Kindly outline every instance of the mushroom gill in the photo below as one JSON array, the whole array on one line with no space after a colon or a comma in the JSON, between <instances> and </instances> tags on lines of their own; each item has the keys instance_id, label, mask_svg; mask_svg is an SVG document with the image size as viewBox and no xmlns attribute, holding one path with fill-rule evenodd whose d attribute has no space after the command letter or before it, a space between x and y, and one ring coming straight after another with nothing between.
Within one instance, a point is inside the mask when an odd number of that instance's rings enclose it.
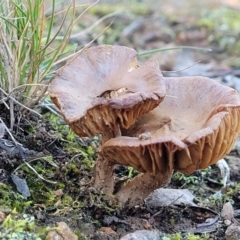
<instances>
[{"instance_id":1,"label":"mushroom gill","mask_svg":"<svg viewBox=\"0 0 240 240\"><path fill-rule=\"evenodd\" d=\"M166 94L172 97L165 97L164 101L155 109L137 119L136 123L128 129L122 131L122 135L112 139L104 143L101 149L100 154L108 159L112 159L115 163L133 167L141 173L142 182L146 183L149 174L156 176L164 176L166 180L171 177L173 169L189 174L198 169L204 168L215 163L229 153L240 131L240 98L236 91L230 88L219 84L211 79L200 77L184 77L180 78L165 78ZM134 202L136 198L131 181L136 181L133 179L117 192L116 196L123 203L130 202ZM140 196L144 198L154 190L149 182L149 188L142 190L140 185L138 191L144 193ZM159 181L158 187L163 186L166 181Z\"/></svg>"}]
</instances>

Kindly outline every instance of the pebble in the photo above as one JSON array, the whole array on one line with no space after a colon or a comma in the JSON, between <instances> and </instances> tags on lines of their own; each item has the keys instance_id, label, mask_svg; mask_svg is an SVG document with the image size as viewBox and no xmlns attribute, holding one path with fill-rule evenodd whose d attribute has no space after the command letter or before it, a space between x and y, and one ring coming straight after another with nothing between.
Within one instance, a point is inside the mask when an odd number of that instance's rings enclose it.
<instances>
[{"instance_id":1,"label":"pebble","mask_svg":"<svg viewBox=\"0 0 240 240\"><path fill-rule=\"evenodd\" d=\"M118 234L110 227L101 227L99 230L102 234L107 236L110 235L115 236Z\"/></svg>"},{"instance_id":2,"label":"pebble","mask_svg":"<svg viewBox=\"0 0 240 240\"><path fill-rule=\"evenodd\" d=\"M226 240L239 240L240 232L240 226L235 224L231 224L227 229L225 233L225 236Z\"/></svg>"},{"instance_id":3,"label":"pebble","mask_svg":"<svg viewBox=\"0 0 240 240\"><path fill-rule=\"evenodd\" d=\"M121 238L120 240L141 240L139 239L144 240L160 240L161 238L161 233L154 230L150 231L151 230L138 230L132 233L130 233Z\"/></svg>"},{"instance_id":4,"label":"pebble","mask_svg":"<svg viewBox=\"0 0 240 240\"><path fill-rule=\"evenodd\" d=\"M225 226L229 226L233 223L231 221L227 219L228 220L224 220L224 222Z\"/></svg>"},{"instance_id":5,"label":"pebble","mask_svg":"<svg viewBox=\"0 0 240 240\"><path fill-rule=\"evenodd\" d=\"M49 231L47 235L46 240L78 240L77 234L76 236L67 225L67 224L63 222L59 222L57 223L56 224L57 230L51 231Z\"/></svg>"}]
</instances>

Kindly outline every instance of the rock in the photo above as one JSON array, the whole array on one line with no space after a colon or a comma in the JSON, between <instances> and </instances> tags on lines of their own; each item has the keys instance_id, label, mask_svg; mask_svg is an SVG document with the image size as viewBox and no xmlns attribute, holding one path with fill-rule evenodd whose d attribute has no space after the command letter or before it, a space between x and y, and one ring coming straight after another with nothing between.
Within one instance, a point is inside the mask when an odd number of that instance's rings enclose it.
<instances>
[{"instance_id":1,"label":"rock","mask_svg":"<svg viewBox=\"0 0 240 240\"><path fill-rule=\"evenodd\" d=\"M226 240L239 240L240 232L240 226L236 225L237 224L233 224L231 225L227 228L227 229L225 233L225 236Z\"/></svg>"},{"instance_id":2,"label":"rock","mask_svg":"<svg viewBox=\"0 0 240 240\"><path fill-rule=\"evenodd\" d=\"M65 240L55 231L49 231L46 237L46 240Z\"/></svg>"},{"instance_id":3,"label":"rock","mask_svg":"<svg viewBox=\"0 0 240 240\"><path fill-rule=\"evenodd\" d=\"M232 221L234 218L234 210L230 202L228 202L224 204L221 212L221 216L226 220Z\"/></svg>"},{"instance_id":4,"label":"rock","mask_svg":"<svg viewBox=\"0 0 240 240\"><path fill-rule=\"evenodd\" d=\"M188 189L165 189L161 188L154 191L150 196L146 198L146 205L151 208L173 205L196 206L198 206L193 202L194 196Z\"/></svg>"},{"instance_id":5,"label":"rock","mask_svg":"<svg viewBox=\"0 0 240 240\"><path fill-rule=\"evenodd\" d=\"M53 231L49 231L47 235L46 240L78 240L77 234L76 236L67 225L67 224L63 222L59 222L57 223L56 224L58 229Z\"/></svg>"},{"instance_id":6,"label":"rock","mask_svg":"<svg viewBox=\"0 0 240 240\"><path fill-rule=\"evenodd\" d=\"M148 230L152 230L152 226L146 219L142 219L142 224L144 228L144 229Z\"/></svg>"},{"instance_id":7,"label":"rock","mask_svg":"<svg viewBox=\"0 0 240 240\"><path fill-rule=\"evenodd\" d=\"M59 230L56 231L65 239L63 240L76 240L78 239L77 235L73 233L69 227L68 227L66 223L62 222L59 222L56 224L59 229Z\"/></svg>"},{"instance_id":8,"label":"rock","mask_svg":"<svg viewBox=\"0 0 240 240\"><path fill-rule=\"evenodd\" d=\"M118 234L110 227L102 227L98 230L100 231L102 235L107 235L105 236L112 235L110 236L115 236Z\"/></svg>"},{"instance_id":9,"label":"rock","mask_svg":"<svg viewBox=\"0 0 240 240\"><path fill-rule=\"evenodd\" d=\"M147 230L138 230L134 232L126 235L119 240L141 240L139 239L144 240L160 240L162 235L161 233L154 230L153 231Z\"/></svg>"},{"instance_id":10,"label":"rock","mask_svg":"<svg viewBox=\"0 0 240 240\"><path fill-rule=\"evenodd\" d=\"M229 220L224 220L224 221L225 226L229 226L233 223Z\"/></svg>"}]
</instances>

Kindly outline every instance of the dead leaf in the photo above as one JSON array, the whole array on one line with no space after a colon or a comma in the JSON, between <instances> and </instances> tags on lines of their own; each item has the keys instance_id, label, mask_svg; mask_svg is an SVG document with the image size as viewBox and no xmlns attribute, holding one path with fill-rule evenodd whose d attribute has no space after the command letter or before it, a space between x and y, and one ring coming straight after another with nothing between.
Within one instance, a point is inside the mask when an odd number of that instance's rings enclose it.
<instances>
[{"instance_id":1,"label":"dead leaf","mask_svg":"<svg viewBox=\"0 0 240 240\"><path fill-rule=\"evenodd\" d=\"M19 178L17 175L13 174L11 174L11 178L15 185L16 185L18 192L22 194L25 199L26 199L31 196L26 180L24 179Z\"/></svg>"}]
</instances>

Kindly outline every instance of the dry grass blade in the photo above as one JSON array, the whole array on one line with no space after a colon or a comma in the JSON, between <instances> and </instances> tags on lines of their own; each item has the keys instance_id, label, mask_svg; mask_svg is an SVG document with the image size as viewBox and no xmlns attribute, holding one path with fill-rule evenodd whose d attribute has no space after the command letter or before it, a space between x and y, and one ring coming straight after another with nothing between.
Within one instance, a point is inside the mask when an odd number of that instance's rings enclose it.
<instances>
[{"instance_id":1,"label":"dry grass blade","mask_svg":"<svg viewBox=\"0 0 240 240\"><path fill-rule=\"evenodd\" d=\"M66 9L61 10L61 18L62 20L60 26L56 29L53 22L60 18L56 12L56 0L51 1L50 12L48 9L48 16L46 16L44 7L45 5L45 0L38 0L34 1L28 0L0 0L0 66L0 88L8 95L6 100L6 94L1 101L8 106L11 117L11 130L13 127L15 116L14 105L20 103L21 105L20 110L31 109L45 97L48 83L52 76L53 68L56 68L56 62L61 62L65 57L73 53L77 50L73 48L66 50L74 25L78 22L81 17L91 6L95 5L98 1L95 2L85 9L77 17L75 9L80 7L73 0Z\"/></svg>"}]
</instances>

